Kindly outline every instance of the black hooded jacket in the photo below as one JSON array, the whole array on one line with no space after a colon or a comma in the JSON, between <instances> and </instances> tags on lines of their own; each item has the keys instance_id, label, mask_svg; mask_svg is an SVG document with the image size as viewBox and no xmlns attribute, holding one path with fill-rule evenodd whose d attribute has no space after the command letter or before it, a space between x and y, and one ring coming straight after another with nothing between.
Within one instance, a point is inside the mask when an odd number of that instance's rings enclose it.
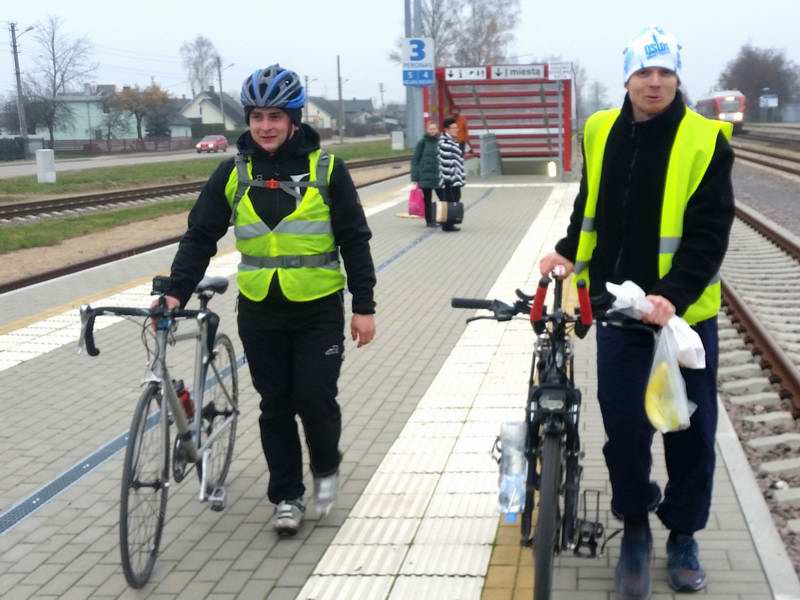
<instances>
[{"instance_id":1,"label":"black hooded jacket","mask_svg":"<svg viewBox=\"0 0 800 600\"><path fill-rule=\"evenodd\" d=\"M687 109L679 91L674 101L664 112L647 121L634 123L630 99L626 96L620 116L612 127L606 145L595 220L597 243L590 265L591 294L595 302L605 291L605 282L621 283L626 280L634 281L648 294L660 295L668 299L680 316L698 298L722 265L734 216L734 201L731 177L734 154L725 137L719 133L712 159L700 184L688 202L684 215L684 227L680 246L674 255L671 270L659 279L658 261L661 211L669 157L678 127ZM566 236L555 245L558 253L574 263L587 195L586 167L584 159L583 175Z\"/></svg>"},{"instance_id":2,"label":"black hooded jacket","mask_svg":"<svg viewBox=\"0 0 800 600\"><path fill-rule=\"evenodd\" d=\"M206 183L188 217L188 229L181 240L171 271L171 284L169 293L185 304L204 273L212 256L216 254L218 241L228 230L232 210L225 196L225 186L234 167L234 158L229 158L221 163ZM354 314L374 314L373 290L376 282L375 271L369 247L371 233L354 184L343 161L335 157L330 181L331 223L335 239L343 260ZM265 180L273 178L282 181L292 181L292 177L309 173L308 154L319 148L319 134L304 124L271 156L255 143L248 131L236 141L239 151L251 157L253 176L261 175ZM277 277L273 277L267 297L258 304L240 296L240 302L249 304L248 309L281 318L289 317L295 312L306 314L333 304L341 305L340 293L309 302L291 302L284 296ZM249 194L257 214L271 229L296 209L295 197L279 189L251 188Z\"/></svg>"}]
</instances>

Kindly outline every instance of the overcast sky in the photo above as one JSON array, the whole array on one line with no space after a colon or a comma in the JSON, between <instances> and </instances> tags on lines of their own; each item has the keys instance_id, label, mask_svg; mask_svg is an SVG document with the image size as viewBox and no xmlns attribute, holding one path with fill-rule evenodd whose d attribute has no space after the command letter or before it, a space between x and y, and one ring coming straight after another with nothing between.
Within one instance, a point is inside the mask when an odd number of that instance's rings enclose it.
<instances>
[{"instance_id":1,"label":"overcast sky","mask_svg":"<svg viewBox=\"0 0 800 600\"><path fill-rule=\"evenodd\" d=\"M211 39L227 64L236 63L224 72L223 88L227 91L238 89L244 77L255 68L278 62L311 79L310 94L337 98L336 55L341 55L344 97L380 99L379 84L384 83L386 102L405 98L400 65L388 61L387 54L403 31L403 0L325 0L234 2L203 0L139 0L129 3L89 0L39 0L35 2L3 2L3 19L15 20L22 29L52 14L64 18L64 30L71 36L85 35L94 45L94 58L100 65L94 83L149 85L151 77L176 96L190 93L177 51L181 44L201 33ZM613 101L622 98L622 52L628 40L647 25L658 24L674 33L683 45L684 82L693 98L701 96L714 84L723 68L744 43L784 49L789 58L800 64L800 0L769 0L756 12L757 4L724 3L677 0L649 3L586 0L554 1L521 0L522 12L511 52L528 61L550 53L581 62L590 78L604 82ZM6 94L15 88L9 40L0 49L0 93ZM35 42L32 31L21 38L21 67L24 72L34 71Z\"/></svg>"}]
</instances>

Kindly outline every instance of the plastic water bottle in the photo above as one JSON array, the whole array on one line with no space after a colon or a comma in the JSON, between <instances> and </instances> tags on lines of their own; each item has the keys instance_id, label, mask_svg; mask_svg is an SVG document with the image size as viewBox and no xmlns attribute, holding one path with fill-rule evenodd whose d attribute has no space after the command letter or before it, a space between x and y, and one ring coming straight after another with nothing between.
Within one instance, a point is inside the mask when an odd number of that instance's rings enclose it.
<instances>
[{"instance_id":1,"label":"plastic water bottle","mask_svg":"<svg viewBox=\"0 0 800 600\"><path fill-rule=\"evenodd\" d=\"M194 403L191 398L189 390L185 386L183 379L176 380L178 381L173 380L176 393L186 415L187 419L191 420L194 415Z\"/></svg>"},{"instance_id":2,"label":"plastic water bottle","mask_svg":"<svg viewBox=\"0 0 800 600\"><path fill-rule=\"evenodd\" d=\"M501 449L498 500L498 507L501 512L508 513L510 517L521 511L524 504L527 469L527 462L524 454L526 431L526 423L521 422L506 422L501 425L500 444Z\"/></svg>"}]
</instances>

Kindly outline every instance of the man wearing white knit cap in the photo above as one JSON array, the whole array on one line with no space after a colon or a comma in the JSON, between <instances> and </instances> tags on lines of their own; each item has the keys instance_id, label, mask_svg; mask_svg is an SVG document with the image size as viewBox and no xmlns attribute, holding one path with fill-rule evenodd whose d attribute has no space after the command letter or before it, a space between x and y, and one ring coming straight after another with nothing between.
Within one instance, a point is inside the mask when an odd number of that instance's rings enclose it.
<instances>
[{"instance_id":1,"label":"man wearing white knit cap","mask_svg":"<svg viewBox=\"0 0 800 600\"><path fill-rule=\"evenodd\" d=\"M670 533L667 543L667 573L669 585L678 592L695 592L705 587L706 579L694 534L706 527L710 509L715 459L714 444L717 417L716 376L718 357L717 315L721 302L719 271L726 250L734 213L731 171L734 157L728 141L731 125L703 118L686 107L680 91L681 47L674 35L652 26L633 38L624 51L623 72L627 92L622 108L598 112L587 119L583 140L584 174L566 235L539 264L544 275L560 264L589 285L593 304L601 310L610 304L605 284L631 280L644 290L653 308L642 320L661 327L677 313L700 334L706 353L706 369L681 369L689 397L697 406L688 429L663 435L668 478L662 501L659 485L650 480L653 429L645 414L644 395L653 356L652 335L613 327L597 328L598 397L607 437L604 452L612 489L611 510L625 525L615 577L616 599L649 599L651 592L650 566L653 554L648 512L654 511Z\"/></svg>"}]
</instances>

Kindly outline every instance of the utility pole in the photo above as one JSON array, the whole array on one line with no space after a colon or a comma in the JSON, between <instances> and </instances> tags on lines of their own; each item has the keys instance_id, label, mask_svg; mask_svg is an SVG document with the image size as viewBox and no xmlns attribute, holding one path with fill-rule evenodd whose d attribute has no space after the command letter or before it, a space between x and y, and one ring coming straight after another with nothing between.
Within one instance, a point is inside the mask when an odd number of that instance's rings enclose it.
<instances>
[{"instance_id":1,"label":"utility pole","mask_svg":"<svg viewBox=\"0 0 800 600\"><path fill-rule=\"evenodd\" d=\"M422 89L412 86L406 86L406 134L405 144L406 148L414 148L416 143L423 136L422 125ZM411 0L405 0L405 29L406 39L415 36L421 36L423 32L422 19L421 0L413 0L413 13L412 9Z\"/></svg>"},{"instance_id":2,"label":"utility pole","mask_svg":"<svg viewBox=\"0 0 800 600\"><path fill-rule=\"evenodd\" d=\"M414 105L414 95L412 86L406 86L405 127L405 148L413 148L412 138L413 134ZM407 38L411 37L412 33L411 6L411 0L404 0L405 36Z\"/></svg>"},{"instance_id":3,"label":"utility pole","mask_svg":"<svg viewBox=\"0 0 800 600\"><path fill-rule=\"evenodd\" d=\"M225 119L224 106L222 93L222 75L221 58L218 54L216 57L218 76L219 91L218 89L219 101L219 105L222 123L222 133L224 133L226 129L225 124Z\"/></svg>"},{"instance_id":4,"label":"utility pole","mask_svg":"<svg viewBox=\"0 0 800 600\"><path fill-rule=\"evenodd\" d=\"M344 110L342 94L342 81L340 67L340 56L337 54L337 69L338 91L339 111L338 128L339 142L343 144L344 132Z\"/></svg>"},{"instance_id":5,"label":"utility pole","mask_svg":"<svg viewBox=\"0 0 800 600\"><path fill-rule=\"evenodd\" d=\"M28 139L28 135L24 104L22 94L21 74L19 64L16 25L16 23L9 23L12 41L12 49L14 61L17 90L17 106L20 134L23 138L24 152L26 159L29 154ZM30 31L34 27L28 27L23 33Z\"/></svg>"},{"instance_id":6,"label":"utility pole","mask_svg":"<svg viewBox=\"0 0 800 600\"><path fill-rule=\"evenodd\" d=\"M383 109L385 108L384 97L385 88L383 84L384 83L379 83L379 89L381 101L381 108Z\"/></svg>"}]
</instances>

